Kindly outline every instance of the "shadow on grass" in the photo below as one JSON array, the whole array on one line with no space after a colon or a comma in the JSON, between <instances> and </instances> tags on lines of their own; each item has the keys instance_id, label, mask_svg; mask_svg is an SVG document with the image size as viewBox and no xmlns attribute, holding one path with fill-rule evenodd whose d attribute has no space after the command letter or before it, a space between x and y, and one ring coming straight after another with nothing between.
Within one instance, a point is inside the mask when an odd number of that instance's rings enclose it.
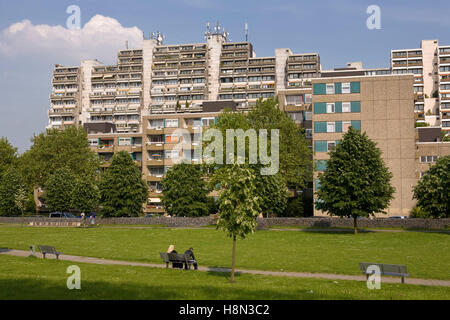
<instances>
[{"instance_id":1,"label":"shadow on grass","mask_svg":"<svg viewBox=\"0 0 450 320\"><path fill-rule=\"evenodd\" d=\"M259 300L266 299L281 300L304 299L348 299L348 296L332 296L317 294L312 295L305 290L294 290L288 293L282 291L278 291L263 289L261 290L245 288L245 283L240 284L239 281L232 283L227 282L214 285L208 285L191 283L187 284L173 284L163 283L146 285L134 283L109 283L101 281L92 281L82 280L80 290L71 290L67 289L65 280L63 281L31 279L0 279L0 286L2 289L0 293L0 299L5 300L21 299L26 300L32 300L36 299L47 300L90 300L94 299L98 300L111 299L137 300L144 299L152 300L205 299L252 299Z\"/></svg>"},{"instance_id":2,"label":"shadow on grass","mask_svg":"<svg viewBox=\"0 0 450 320\"><path fill-rule=\"evenodd\" d=\"M341 228L343 229L337 228L333 228L331 227L329 228L321 226L313 226L309 227L306 227L300 230L304 232L318 233L322 233L343 234L354 234L354 230L353 229ZM372 233L377 232L373 230L361 229L358 228L358 233Z\"/></svg>"}]
</instances>

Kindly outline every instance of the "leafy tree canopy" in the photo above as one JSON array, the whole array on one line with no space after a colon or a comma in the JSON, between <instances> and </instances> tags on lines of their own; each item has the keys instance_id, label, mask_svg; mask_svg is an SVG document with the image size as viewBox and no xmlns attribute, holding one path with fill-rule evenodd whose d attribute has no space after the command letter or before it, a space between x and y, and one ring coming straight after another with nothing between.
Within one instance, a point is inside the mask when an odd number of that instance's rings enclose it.
<instances>
[{"instance_id":1,"label":"leafy tree canopy","mask_svg":"<svg viewBox=\"0 0 450 320\"><path fill-rule=\"evenodd\" d=\"M7 138L1 136L0 141L0 176L1 176L11 167L15 166L17 162L18 157L17 152L17 148L13 147L10 143Z\"/></svg>"},{"instance_id":2,"label":"leafy tree canopy","mask_svg":"<svg viewBox=\"0 0 450 320\"><path fill-rule=\"evenodd\" d=\"M165 177L161 180L163 194L162 199L164 207L167 213L173 216L203 216L209 214L209 206L207 196L210 191L204 179L201 166L192 164L181 163L173 166L167 173Z\"/></svg>"},{"instance_id":3,"label":"leafy tree canopy","mask_svg":"<svg viewBox=\"0 0 450 320\"><path fill-rule=\"evenodd\" d=\"M374 142L369 139L366 134L354 129L350 127L347 133L343 135L343 139L330 154L330 158L327 162L327 167L325 171L319 174L320 186L316 192L318 197L316 204L316 209L327 211L331 215L346 217L353 217L355 222L355 233L356 231L356 217L367 217L383 210L388 207L395 191L390 182L392 175L384 163L381 157L381 152Z\"/></svg>"},{"instance_id":4,"label":"leafy tree canopy","mask_svg":"<svg viewBox=\"0 0 450 320\"><path fill-rule=\"evenodd\" d=\"M137 216L142 212L143 204L147 201L148 193L148 188L146 183L142 178L140 169L133 161L129 153L125 151L121 151L114 155L110 165L101 176L99 187L101 199L100 202L100 211L103 216L109 217L132 216Z\"/></svg>"},{"instance_id":5,"label":"leafy tree canopy","mask_svg":"<svg viewBox=\"0 0 450 320\"><path fill-rule=\"evenodd\" d=\"M21 213L21 211L17 204L15 200L17 193L18 195L19 190L25 188L21 177L17 171L13 168L9 168L0 178L0 215L5 216L12 216L17 215Z\"/></svg>"},{"instance_id":6,"label":"leafy tree canopy","mask_svg":"<svg viewBox=\"0 0 450 320\"><path fill-rule=\"evenodd\" d=\"M34 136L32 140L33 144L30 149L23 154L20 159L20 169L28 184L33 187L41 187L45 185L48 178L57 170L63 168L70 169L75 176L85 176L93 178L97 171L100 163L97 155L90 150L87 137L87 133L83 127L70 126L63 130L55 129L51 129L44 133Z\"/></svg>"},{"instance_id":7,"label":"leafy tree canopy","mask_svg":"<svg viewBox=\"0 0 450 320\"><path fill-rule=\"evenodd\" d=\"M444 156L439 158L435 164L431 166L424 176L423 175L414 189L413 198L417 199L417 206L420 208L432 217L439 218L450 217L450 156Z\"/></svg>"},{"instance_id":8,"label":"leafy tree canopy","mask_svg":"<svg viewBox=\"0 0 450 320\"><path fill-rule=\"evenodd\" d=\"M70 170L66 168L61 168L56 170L53 174L49 176L44 186L45 190L45 200L51 211L67 212L72 210L72 196L76 179L75 174Z\"/></svg>"}]
</instances>

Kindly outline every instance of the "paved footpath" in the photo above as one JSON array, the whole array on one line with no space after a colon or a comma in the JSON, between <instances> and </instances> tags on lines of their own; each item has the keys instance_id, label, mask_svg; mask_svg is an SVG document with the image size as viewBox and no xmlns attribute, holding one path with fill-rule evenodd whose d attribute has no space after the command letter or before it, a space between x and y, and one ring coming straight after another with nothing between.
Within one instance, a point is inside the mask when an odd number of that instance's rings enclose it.
<instances>
[{"instance_id":1,"label":"paved footpath","mask_svg":"<svg viewBox=\"0 0 450 320\"><path fill-rule=\"evenodd\" d=\"M243 273L261 275L301 278L315 278L335 280L343 280L366 281L365 276L336 274L315 273L295 272L271 271L236 269L236 273ZM147 263L133 262L90 257L67 255L60 255L59 258L61 260L84 263L111 265L138 266L143 267L162 268L166 268L166 264ZM415 285L438 286L443 286L450 287L450 281L444 280L409 278L405 278L405 283ZM30 255L30 251L7 249L0 250L0 254L23 257L27 257ZM220 268L199 266L197 270L205 272L230 272L230 268ZM400 283L400 278L383 277L381 282L388 283ZM38 257L42 258L41 253L35 253ZM55 259L52 254L51 256L47 255L48 258Z\"/></svg>"}]
</instances>

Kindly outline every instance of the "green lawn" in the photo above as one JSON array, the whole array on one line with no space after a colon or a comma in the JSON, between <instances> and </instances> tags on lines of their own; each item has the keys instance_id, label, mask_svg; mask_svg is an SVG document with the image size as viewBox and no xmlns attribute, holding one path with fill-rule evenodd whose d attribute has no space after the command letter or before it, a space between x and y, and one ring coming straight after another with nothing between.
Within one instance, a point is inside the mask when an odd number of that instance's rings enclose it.
<instances>
[{"instance_id":1,"label":"green lawn","mask_svg":"<svg viewBox=\"0 0 450 320\"><path fill-rule=\"evenodd\" d=\"M244 240L237 240L237 267L245 269L274 270L347 274L359 274L358 262L376 262L398 264L406 264L412 277L450 280L450 235L441 233L401 232L371 232L361 233L356 236L349 232L313 232L273 231L263 230L255 233ZM223 231L208 228L200 229L153 229L109 228L105 227L91 228L26 227L4 225L0 227L0 247L28 250L31 244L53 245L60 251L67 254L133 261L161 263L158 252L165 251L171 243L180 252L185 250L192 245L200 265L209 266L230 267L232 242Z\"/></svg>"},{"instance_id":2,"label":"green lawn","mask_svg":"<svg viewBox=\"0 0 450 320\"><path fill-rule=\"evenodd\" d=\"M0 255L0 299L160 299L268 299L272 300L281 299L450 299L450 289L443 287L434 287L394 284L381 284L381 290L369 290L364 282L290 278L243 274L236 277L236 283L229 283L228 274L140 267L118 266L77 263L81 271L81 290L68 290L66 286L67 277L66 268L75 262L48 260Z\"/></svg>"}]
</instances>

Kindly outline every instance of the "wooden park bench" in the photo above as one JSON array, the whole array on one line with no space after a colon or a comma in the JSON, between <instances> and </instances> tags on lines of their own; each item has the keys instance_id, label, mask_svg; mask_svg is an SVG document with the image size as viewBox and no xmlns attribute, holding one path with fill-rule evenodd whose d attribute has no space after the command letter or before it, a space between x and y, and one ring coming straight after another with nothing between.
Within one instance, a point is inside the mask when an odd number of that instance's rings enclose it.
<instances>
[{"instance_id":1,"label":"wooden park bench","mask_svg":"<svg viewBox=\"0 0 450 320\"><path fill-rule=\"evenodd\" d=\"M368 273L367 270L369 266L374 265L379 267L380 269L380 274L382 275L397 276L401 277L401 283L404 283L404 278L410 276L405 265L384 264L380 263L359 263L360 269L366 276L367 279L372 273Z\"/></svg>"},{"instance_id":2,"label":"wooden park bench","mask_svg":"<svg viewBox=\"0 0 450 320\"><path fill-rule=\"evenodd\" d=\"M166 267L168 267L170 263L174 264L175 263L179 263L184 264L188 266L188 269L190 269L191 265L194 261L190 259L190 256L186 254L170 253L162 253L161 251L160 256L164 261L166 263Z\"/></svg>"},{"instance_id":3,"label":"wooden park bench","mask_svg":"<svg viewBox=\"0 0 450 320\"><path fill-rule=\"evenodd\" d=\"M53 254L57 257L55 258L58 259L61 252L57 252L55 247L52 246L38 245L39 249L42 254L44 259L45 259L45 254Z\"/></svg>"},{"instance_id":4,"label":"wooden park bench","mask_svg":"<svg viewBox=\"0 0 450 320\"><path fill-rule=\"evenodd\" d=\"M170 262L169 260L168 253L164 252L160 252L160 257L163 259L166 264L166 268L168 268Z\"/></svg>"}]
</instances>

